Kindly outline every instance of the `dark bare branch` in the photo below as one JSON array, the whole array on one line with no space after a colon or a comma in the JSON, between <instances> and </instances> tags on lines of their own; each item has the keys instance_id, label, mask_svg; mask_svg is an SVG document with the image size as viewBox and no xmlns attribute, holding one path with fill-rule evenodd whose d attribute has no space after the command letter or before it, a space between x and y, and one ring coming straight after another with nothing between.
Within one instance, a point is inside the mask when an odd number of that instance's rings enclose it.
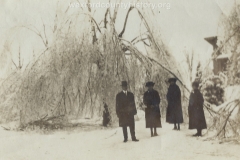
<instances>
[{"instance_id":1,"label":"dark bare branch","mask_svg":"<svg viewBox=\"0 0 240 160\"><path fill-rule=\"evenodd\" d=\"M106 11L104 21L104 28L107 28L107 22L108 24L107 17L108 13L109 15L109 7Z\"/></svg>"},{"instance_id":2,"label":"dark bare branch","mask_svg":"<svg viewBox=\"0 0 240 160\"><path fill-rule=\"evenodd\" d=\"M122 34L123 35L125 31L128 18L130 12L133 8L134 7L130 7L127 13L125 20L123 29L119 35L120 38L122 38Z\"/></svg>"},{"instance_id":3,"label":"dark bare branch","mask_svg":"<svg viewBox=\"0 0 240 160\"><path fill-rule=\"evenodd\" d=\"M14 61L12 59L12 62L16 68L17 69L18 68Z\"/></svg>"},{"instance_id":4,"label":"dark bare branch","mask_svg":"<svg viewBox=\"0 0 240 160\"><path fill-rule=\"evenodd\" d=\"M87 4L88 10L91 14L91 9L90 2L91 4L90 0L88 0Z\"/></svg>"}]
</instances>

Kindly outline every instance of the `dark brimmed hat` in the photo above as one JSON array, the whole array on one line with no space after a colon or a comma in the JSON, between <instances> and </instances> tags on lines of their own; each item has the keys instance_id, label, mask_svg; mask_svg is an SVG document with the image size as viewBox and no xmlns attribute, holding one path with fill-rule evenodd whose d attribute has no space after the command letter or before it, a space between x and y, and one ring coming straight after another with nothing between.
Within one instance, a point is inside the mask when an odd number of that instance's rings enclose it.
<instances>
[{"instance_id":1,"label":"dark brimmed hat","mask_svg":"<svg viewBox=\"0 0 240 160\"><path fill-rule=\"evenodd\" d=\"M194 86L198 88L199 86L199 82L195 81L192 83L192 86Z\"/></svg>"},{"instance_id":2,"label":"dark brimmed hat","mask_svg":"<svg viewBox=\"0 0 240 160\"><path fill-rule=\"evenodd\" d=\"M155 83L151 81L147 82L145 86L147 87L152 86L154 86Z\"/></svg>"},{"instance_id":3,"label":"dark brimmed hat","mask_svg":"<svg viewBox=\"0 0 240 160\"><path fill-rule=\"evenodd\" d=\"M127 84L128 86L127 81L122 81L121 86L127 86Z\"/></svg>"},{"instance_id":4,"label":"dark brimmed hat","mask_svg":"<svg viewBox=\"0 0 240 160\"><path fill-rule=\"evenodd\" d=\"M177 78L171 77L173 78L169 78L168 80L169 84L171 82L176 82L177 80Z\"/></svg>"}]
</instances>

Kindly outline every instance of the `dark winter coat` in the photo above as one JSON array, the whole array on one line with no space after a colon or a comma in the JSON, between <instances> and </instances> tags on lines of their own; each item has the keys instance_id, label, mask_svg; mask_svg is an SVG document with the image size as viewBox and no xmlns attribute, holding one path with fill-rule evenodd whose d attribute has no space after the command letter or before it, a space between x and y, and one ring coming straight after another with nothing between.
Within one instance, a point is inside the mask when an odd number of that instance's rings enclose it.
<instances>
[{"instance_id":1,"label":"dark winter coat","mask_svg":"<svg viewBox=\"0 0 240 160\"><path fill-rule=\"evenodd\" d=\"M131 126L135 125L134 119L134 115L138 114L137 113L134 97L133 93L132 93L128 91L127 94L127 95L122 91L116 95L116 112L119 119L119 126L122 127L127 126Z\"/></svg>"},{"instance_id":2,"label":"dark winter coat","mask_svg":"<svg viewBox=\"0 0 240 160\"><path fill-rule=\"evenodd\" d=\"M179 87L175 84L171 84L168 89L167 96L168 105L167 109L166 122L171 123L183 123L182 104L181 106L181 92Z\"/></svg>"},{"instance_id":3,"label":"dark winter coat","mask_svg":"<svg viewBox=\"0 0 240 160\"><path fill-rule=\"evenodd\" d=\"M160 104L160 100L159 93L155 90L151 90L153 91L147 91L144 93L143 102L147 107L145 110L146 128L157 127L162 127L161 124L161 117L159 105Z\"/></svg>"},{"instance_id":4,"label":"dark winter coat","mask_svg":"<svg viewBox=\"0 0 240 160\"><path fill-rule=\"evenodd\" d=\"M202 95L199 90L195 90L192 92L191 93L189 101L189 105L188 109L189 115L189 129L206 129L207 127L204 113L203 106L204 100Z\"/></svg>"},{"instance_id":5,"label":"dark winter coat","mask_svg":"<svg viewBox=\"0 0 240 160\"><path fill-rule=\"evenodd\" d=\"M102 121L103 125L103 126L107 126L109 123L111 119L107 104L104 104L103 118L103 123Z\"/></svg>"}]
</instances>

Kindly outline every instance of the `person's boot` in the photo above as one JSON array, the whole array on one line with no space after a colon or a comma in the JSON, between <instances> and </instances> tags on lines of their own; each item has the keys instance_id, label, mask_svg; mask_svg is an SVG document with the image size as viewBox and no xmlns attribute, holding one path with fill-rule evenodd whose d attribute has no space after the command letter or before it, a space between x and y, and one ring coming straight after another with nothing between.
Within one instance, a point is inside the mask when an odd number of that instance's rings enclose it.
<instances>
[{"instance_id":1,"label":"person's boot","mask_svg":"<svg viewBox=\"0 0 240 160\"><path fill-rule=\"evenodd\" d=\"M139 140L135 138L133 139L131 140L135 142L136 142L140 141Z\"/></svg>"},{"instance_id":2,"label":"person's boot","mask_svg":"<svg viewBox=\"0 0 240 160\"><path fill-rule=\"evenodd\" d=\"M197 133L193 135L193 137L197 137L198 135L198 133Z\"/></svg>"},{"instance_id":3,"label":"person's boot","mask_svg":"<svg viewBox=\"0 0 240 160\"><path fill-rule=\"evenodd\" d=\"M124 139L123 143L124 142L125 144L128 140L129 139Z\"/></svg>"},{"instance_id":4,"label":"person's boot","mask_svg":"<svg viewBox=\"0 0 240 160\"><path fill-rule=\"evenodd\" d=\"M198 136L200 136L201 138L202 134L202 130L199 130L198 132Z\"/></svg>"},{"instance_id":5,"label":"person's boot","mask_svg":"<svg viewBox=\"0 0 240 160\"><path fill-rule=\"evenodd\" d=\"M150 129L151 133L151 137L153 137L154 136L152 128Z\"/></svg>"},{"instance_id":6,"label":"person's boot","mask_svg":"<svg viewBox=\"0 0 240 160\"><path fill-rule=\"evenodd\" d=\"M181 131L180 130L180 124L178 124L178 126L177 130Z\"/></svg>"},{"instance_id":7,"label":"person's boot","mask_svg":"<svg viewBox=\"0 0 240 160\"><path fill-rule=\"evenodd\" d=\"M197 133L192 136L196 137L202 136L201 130L197 130Z\"/></svg>"},{"instance_id":8,"label":"person's boot","mask_svg":"<svg viewBox=\"0 0 240 160\"><path fill-rule=\"evenodd\" d=\"M154 136L158 136L158 134L156 133L154 133Z\"/></svg>"}]
</instances>

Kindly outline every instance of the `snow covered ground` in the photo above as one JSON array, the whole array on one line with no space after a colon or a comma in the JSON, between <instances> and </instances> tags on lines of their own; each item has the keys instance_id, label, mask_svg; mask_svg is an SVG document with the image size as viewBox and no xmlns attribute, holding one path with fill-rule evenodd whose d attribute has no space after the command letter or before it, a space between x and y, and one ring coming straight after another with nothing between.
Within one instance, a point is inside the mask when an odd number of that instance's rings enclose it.
<instances>
[{"instance_id":1,"label":"snow covered ground","mask_svg":"<svg viewBox=\"0 0 240 160\"><path fill-rule=\"evenodd\" d=\"M96 160L107 160L105 159L114 160L135 160L133 159L144 160L148 159L155 160L168 160L172 159L183 160L227 160L240 160L240 146L235 144L227 144L229 143L220 144L216 141L204 141L206 136L201 138L191 137L196 131L189 131L186 126L182 126L182 131L172 131L173 126L169 124L163 123L163 128L158 130L160 136L151 138L149 130L145 128L145 123L143 120L136 122L136 135L140 142L132 142L131 138L127 143L123 143L123 137L121 128L100 129L89 131L74 130L70 131L57 131L53 133L43 134L32 132L24 132L6 131L1 128L0 131L0 159L3 160L77 160Z\"/></svg>"}]
</instances>

